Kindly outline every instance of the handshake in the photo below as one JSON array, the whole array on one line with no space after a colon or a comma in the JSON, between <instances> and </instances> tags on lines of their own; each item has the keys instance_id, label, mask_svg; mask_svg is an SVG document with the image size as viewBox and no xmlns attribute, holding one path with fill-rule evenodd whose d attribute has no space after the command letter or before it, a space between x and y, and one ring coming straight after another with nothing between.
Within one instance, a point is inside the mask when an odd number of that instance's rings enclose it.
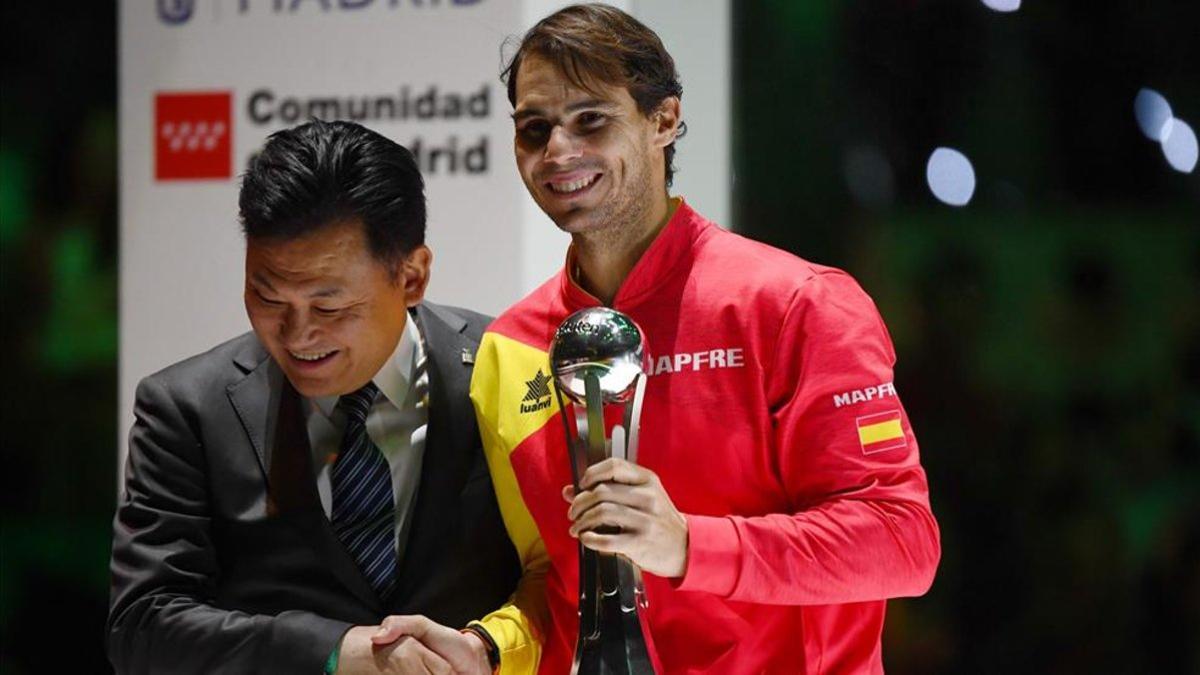
<instances>
[{"instance_id":1,"label":"handshake","mask_svg":"<svg viewBox=\"0 0 1200 675\"><path fill-rule=\"evenodd\" d=\"M342 638L336 673L340 675L379 674L424 674L487 675L493 672L487 654L487 647L481 637L469 631L461 631L441 625L423 616L388 616L377 626L354 626Z\"/></svg>"}]
</instances>

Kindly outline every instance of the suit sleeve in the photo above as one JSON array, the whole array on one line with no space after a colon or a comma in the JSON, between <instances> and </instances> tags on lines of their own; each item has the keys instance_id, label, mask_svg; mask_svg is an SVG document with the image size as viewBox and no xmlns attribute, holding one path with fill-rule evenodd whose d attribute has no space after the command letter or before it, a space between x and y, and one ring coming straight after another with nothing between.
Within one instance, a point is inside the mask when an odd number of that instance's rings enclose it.
<instances>
[{"instance_id":1,"label":"suit sleeve","mask_svg":"<svg viewBox=\"0 0 1200 675\"><path fill-rule=\"evenodd\" d=\"M200 441L161 377L150 377L138 384L135 407L136 420L131 433L125 490L115 515L110 608L106 635L109 657L118 673L318 673L350 624L302 611L286 611L273 616L223 610L212 605L219 569L211 533L206 458Z\"/></svg>"},{"instance_id":2,"label":"suit sleeve","mask_svg":"<svg viewBox=\"0 0 1200 675\"><path fill-rule=\"evenodd\" d=\"M506 530L517 551L522 567L522 575L513 594L503 606L490 613L478 622L492 637L501 652L500 675L524 675L537 672L548 615L545 596L545 579L549 566L549 559L535 522L523 500L517 480L509 459L510 448L499 432L499 414L500 388L506 381L499 373L499 350L496 337L490 333L485 335L477 354L477 361L472 380L471 393L486 457Z\"/></svg>"},{"instance_id":3,"label":"suit sleeve","mask_svg":"<svg viewBox=\"0 0 1200 675\"><path fill-rule=\"evenodd\" d=\"M679 588L709 592L740 601L796 605L841 604L923 594L930 586L940 555L939 529L930 509L926 476L919 462L917 442L893 386L894 352L886 330L871 300L847 274L832 271L812 278L795 294L783 319L773 363L764 363L780 476L794 507L793 512L753 517L689 516L689 562Z\"/></svg>"}]
</instances>

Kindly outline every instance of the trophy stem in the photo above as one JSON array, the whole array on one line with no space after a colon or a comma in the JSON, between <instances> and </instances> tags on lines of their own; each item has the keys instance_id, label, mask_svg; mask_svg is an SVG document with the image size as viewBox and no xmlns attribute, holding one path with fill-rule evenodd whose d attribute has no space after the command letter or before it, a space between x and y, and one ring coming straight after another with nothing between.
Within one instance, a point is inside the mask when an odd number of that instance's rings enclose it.
<instances>
[{"instance_id":1,"label":"trophy stem","mask_svg":"<svg viewBox=\"0 0 1200 675\"><path fill-rule=\"evenodd\" d=\"M586 412L588 425L587 438L587 457L589 466L605 459L607 455L605 444L605 427L602 398L599 377L594 373L588 373L584 377L586 400Z\"/></svg>"},{"instance_id":2,"label":"trophy stem","mask_svg":"<svg viewBox=\"0 0 1200 675\"><path fill-rule=\"evenodd\" d=\"M624 451L624 458L633 463L637 464L638 449L640 434L640 423L647 381L647 377L644 373L637 376L632 402L626 405L624 417L624 425L627 441Z\"/></svg>"},{"instance_id":3,"label":"trophy stem","mask_svg":"<svg viewBox=\"0 0 1200 675\"><path fill-rule=\"evenodd\" d=\"M556 383L554 390L559 407L560 416L566 433L567 445L566 449L571 463L573 487L578 491L580 479L586 467L585 458L580 456L579 448L580 444L577 425L573 424L568 413L561 390Z\"/></svg>"}]
</instances>

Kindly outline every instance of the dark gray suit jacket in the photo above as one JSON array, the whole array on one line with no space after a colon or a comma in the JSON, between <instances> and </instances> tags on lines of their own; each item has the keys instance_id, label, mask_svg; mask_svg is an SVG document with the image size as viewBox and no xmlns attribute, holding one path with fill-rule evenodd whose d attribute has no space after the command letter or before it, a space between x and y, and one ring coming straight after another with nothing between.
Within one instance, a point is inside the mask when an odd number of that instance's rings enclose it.
<instances>
[{"instance_id":1,"label":"dark gray suit jacket","mask_svg":"<svg viewBox=\"0 0 1200 675\"><path fill-rule=\"evenodd\" d=\"M430 402L427 441L413 519L395 595L386 605L377 597L331 529L319 501L301 399L252 333L242 336L146 378L138 385L124 491L114 521L111 600L107 631L108 653L118 673L320 673L332 649L352 624L375 624L388 614L421 614L456 628L500 606L512 592L519 574L518 559L501 521L468 396L472 357L488 319L475 313L425 303L415 313L429 352Z\"/></svg>"}]
</instances>

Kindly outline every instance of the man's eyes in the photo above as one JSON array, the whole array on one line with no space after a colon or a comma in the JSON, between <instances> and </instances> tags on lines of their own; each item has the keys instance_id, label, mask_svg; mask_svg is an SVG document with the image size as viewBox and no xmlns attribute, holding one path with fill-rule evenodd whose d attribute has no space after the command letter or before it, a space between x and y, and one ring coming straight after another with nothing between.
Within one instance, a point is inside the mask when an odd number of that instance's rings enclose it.
<instances>
[{"instance_id":1,"label":"man's eyes","mask_svg":"<svg viewBox=\"0 0 1200 675\"><path fill-rule=\"evenodd\" d=\"M517 126L517 135L526 142L546 142L554 126L550 121L538 119L524 122ZM570 122L570 127L577 133L585 134L597 130L607 122L608 116L602 113L593 111L584 111L575 116Z\"/></svg>"},{"instance_id":2,"label":"man's eyes","mask_svg":"<svg viewBox=\"0 0 1200 675\"><path fill-rule=\"evenodd\" d=\"M276 307L285 305L282 301L271 299L265 296L262 292L257 289L254 289L254 293L259 301L266 305Z\"/></svg>"},{"instance_id":3,"label":"man's eyes","mask_svg":"<svg viewBox=\"0 0 1200 675\"><path fill-rule=\"evenodd\" d=\"M264 295L258 290L254 288L254 293L259 302L271 308L281 308L288 304L283 301L269 298ZM344 311L345 307L324 307L315 305L310 308L318 315L330 317L338 315Z\"/></svg>"},{"instance_id":4,"label":"man's eyes","mask_svg":"<svg viewBox=\"0 0 1200 675\"><path fill-rule=\"evenodd\" d=\"M517 132L522 138L531 141L538 141L543 140L548 137L552 126L548 122L541 120L534 120L523 123L518 127Z\"/></svg>"},{"instance_id":5,"label":"man's eyes","mask_svg":"<svg viewBox=\"0 0 1200 675\"><path fill-rule=\"evenodd\" d=\"M588 111L582 113L576 118L579 125L585 128L593 128L601 124L606 120L605 115L601 114L601 113Z\"/></svg>"}]
</instances>

